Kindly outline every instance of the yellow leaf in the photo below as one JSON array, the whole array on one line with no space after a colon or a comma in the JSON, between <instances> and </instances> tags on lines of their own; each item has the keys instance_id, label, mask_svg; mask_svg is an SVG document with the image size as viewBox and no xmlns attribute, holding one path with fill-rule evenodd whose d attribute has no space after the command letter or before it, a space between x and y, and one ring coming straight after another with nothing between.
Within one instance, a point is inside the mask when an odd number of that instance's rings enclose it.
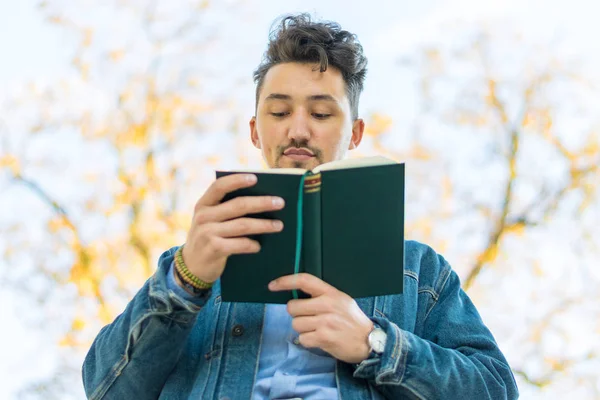
<instances>
[{"instance_id":1,"label":"yellow leaf","mask_svg":"<svg viewBox=\"0 0 600 400\"><path fill-rule=\"evenodd\" d=\"M490 263L494 261L497 258L498 254L498 246L495 242L495 244L493 244L485 250L483 254L479 257L481 263L484 264Z\"/></svg>"},{"instance_id":2,"label":"yellow leaf","mask_svg":"<svg viewBox=\"0 0 600 400\"><path fill-rule=\"evenodd\" d=\"M144 124L132 124L134 125L127 126L125 130L118 133L117 136L117 143L123 146L132 144L138 146L144 145L146 141L147 137L147 126Z\"/></svg>"},{"instance_id":3,"label":"yellow leaf","mask_svg":"<svg viewBox=\"0 0 600 400\"><path fill-rule=\"evenodd\" d=\"M545 271L544 270L540 264L540 262L536 260L533 264L533 270L534 274L538 277L542 277L545 275Z\"/></svg>"},{"instance_id":4,"label":"yellow leaf","mask_svg":"<svg viewBox=\"0 0 600 400\"><path fill-rule=\"evenodd\" d=\"M417 143L413 148L410 153L410 158L415 159L426 161L432 159L433 156L430 150L427 149L421 145Z\"/></svg>"},{"instance_id":5,"label":"yellow leaf","mask_svg":"<svg viewBox=\"0 0 600 400\"><path fill-rule=\"evenodd\" d=\"M88 199L85 203L85 208L87 211L94 212L98 209L97 202L95 198L91 198L93 199Z\"/></svg>"},{"instance_id":6,"label":"yellow leaf","mask_svg":"<svg viewBox=\"0 0 600 400\"><path fill-rule=\"evenodd\" d=\"M376 113L372 115L371 120L365 128L365 134L369 136L377 136L383 133L389 129L392 124L392 118Z\"/></svg>"},{"instance_id":7,"label":"yellow leaf","mask_svg":"<svg viewBox=\"0 0 600 400\"><path fill-rule=\"evenodd\" d=\"M525 224L521 222L519 222L514 224L509 227L510 232L511 232L518 236L522 236L525 230Z\"/></svg>"},{"instance_id":8,"label":"yellow leaf","mask_svg":"<svg viewBox=\"0 0 600 400\"><path fill-rule=\"evenodd\" d=\"M73 337L72 334L69 333L64 336L63 337L58 343L60 347L74 347L76 344L76 342Z\"/></svg>"},{"instance_id":9,"label":"yellow leaf","mask_svg":"<svg viewBox=\"0 0 600 400\"><path fill-rule=\"evenodd\" d=\"M216 165L221 161L221 157L217 155L211 155L206 158L206 162L210 165Z\"/></svg>"},{"instance_id":10,"label":"yellow leaf","mask_svg":"<svg viewBox=\"0 0 600 400\"><path fill-rule=\"evenodd\" d=\"M552 357L544 357L544 361L555 371L559 371L564 369L564 364L562 361Z\"/></svg>"},{"instance_id":11,"label":"yellow leaf","mask_svg":"<svg viewBox=\"0 0 600 400\"><path fill-rule=\"evenodd\" d=\"M191 217L190 214L178 211L174 211L169 217L170 221L176 228L177 229L185 229L189 228L190 222Z\"/></svg>"},{"instance_id":12,"label":"yellow leaf","mask_svg":"<svg viewBox=\"0 0 600 400\"><path fill-rule=\"evenodd\" d=\"M2 157L0 157L0 168L6 167L7 168L11 171L13 175L18 176L16 175L20 175L20 169L21 171L19 160L14 156L9 154Z\"/></svg>"},{"instance_id":13,"label":"yellow leaf","mask_svg":"<svg viewBox=\"0 0 600 400\"><path fill-rule=\"evenodd\" d=\"M530 338L531 338L531 342L532 341L535 343L539 342L541 339L542 333L540 329L538 328L536 328L532 330Z\"/></svg>"},{"instance_id":14,"label":"yellow leaf","mask_svg":"<svg viewBox=\"0 0 600 400\"><path fill-rule=\"evenodd\" d=\"M245 166L249 164L249 161L247 156L243 154L239 154L238 157L238 163Z\"/></svg>"},{"instance_id":15,"label":"yellow leaf","mask_svg":"<svg viewBox=\"0 0 600 400\"><path fill-rule=\"evenodd\" d=\"M144 143L147 135L147 127L142 124L138 124L133 126L132 131L132 140L134 144L140 145Z\"/></svg>"},{"instance_id":16,"label":"yellow leaf","mask_svg":"<svg viewBox=\"0 0 600 400\"><path fill-rule=\"evenodd\" d=\"M88 172L84 174L83 178L86 182L93 183L97 181L98 179L98 173L94 172Z\"/></svg>"},{"instance_id":17,"label":"yellow leaf","mask_svg":"<svg viewBox=\"0 0 600 400\"><path fill-rule=\"evenodd\" d=\"M442 183L443 192L442 196L443 198L446 202L450 202L452 199L453 189L452 180L449 175L445 175L443 178Z\"/></svg>"},{"instance_id":18,"label":"yellow leaf","mask_svg":"<svg viewBox=\"0 0 600 400\"><path fill-rule=\"evenodd\" d=\"M591 156L593 157L600 154L600 141L597 134L593 132L588 136L588 137L587 141L583 149L583 155L587 156Z\"/></svg>"},{"instance_id":19,"label":"yellow leaf","mask_svg":"<svg viewBox=\"0 0 600 400\"><path fill-rule=\"evenodd\" d=\"M82 59L78 56L74 58L72 62L73 66L77 68L81 74L83 79L87 80L89 76L90 64L87 62L82 61Z\"/></svg>"},{"instance_id":20,"label":"yellow leaf","mask_svg":"<svg viewBox=\"0 0 600 400\"><path fill-rule=\"evenodd\" d=\"M90 28L85 28L84 31L83 35L84 35L83 43L82 43L84 47L88 47L91 45L93 37L93 30Z\"/></svg>"},{"instance_id":21,"label":"yellow leaf","mask_svg":"<svg viewBox=\"0 0 600 400\"><path fill-rule=\"evenodd\" d=\"M84 320L82 318L78 317L73 320L71 328L75 331L79 331L83 330L86 324Z\"/></svg>"},{"instance_id":22,"label":"yellow leaf","mask_svg":"<svg viewBox=\"0 0 600 400\"><path fill-rule=\"evenodd\" d=\"M125 55L125 51L122 49L118 49L120 50L114 50L110 52L109 53L109 58L113 61L117 62L121 60L124 56Z\"/></svg>"},{"instance_id":23,"label":"yellow leaf","mask_svg":"<svg viewBox=\"0 0 600 400\"><path fill-rule=\"evenodd\" d=\"M49 22L57 24L61 24L65 22L64 19L59 16L52 16L48 18Z\"/></svg>"},{"instance_id":24,"label":"yellow leaf","mask_svg":"<svg viewBox=\"0 0 600 400\"><path fill-rule=\"evenodd\" d=\"M77 288L80 296L89 297L93 297L96 295L95 284L93 280L93 276L90 276L90 271L81 264L79 261L72 266L69 281L73 283Z\"/></svg>"},{"instance_id":25,"label":"yellow leaf","mask_svg":"<svg viewBox=\"0 0 600 400\"><path fill-rule=\"evenodd\" d=\"M488 83L488 93L486 97L486 102L489 104L495 105L496 103L496 84L495 80L489 78Z\"/></svg>"},{"instance_id":26,"label":"yellow leaf","mask_svg":"<svg viewBox=\"0 0 600 400\"><path fill-rule=\"evenodd\" d=\"M98 312L98 316L100 320L103 324L106 324L111 323L115 316L114 313L110 310L108 306L104 305L101 305Z\"/></svg>"},{"instance_id":27,"label":"yellow leaf","mask_svg":"<svg viewBox=\"0 0 600 400\"><path fill-rule=\"evenodd\" d=\"M86 80L89 78L90 64L88 63L82 63L80 69L81 74L83 79Z\"/></svg>"},{"instance_id":28,"label":"yellow leaf","mask_svg":"<svg viewBox=\"0 0 600 400\"><path fill-rule=\"evenodd\" d=\"M44 129L46 127L42 124L37 124L30 128L30 132L33 133L37 133Z\"/></svg>"},{"instance_id":29,"label":"yellow leaf","mask_svg":"<svg viewBox=\"0 0 600 400\"><path fill-rule=\"evenodd\" d=\"M52 233L56 233L64 227L65 227L65 222L63 217L55 217L51 219L47 222L48 230Z\"/></svg>"},{"instance_id":30,"label":"yellow leaf","mask_svg":"<svg viewBox=\"0 0 600 400\"><path fill-rule=\"evenodd\" d=\"M529 127L534 125L535 123L535 119L534 114L533 116L531 112L528 112L523 119L522 124L523 127Z\"/></svg>"}]
</instances>

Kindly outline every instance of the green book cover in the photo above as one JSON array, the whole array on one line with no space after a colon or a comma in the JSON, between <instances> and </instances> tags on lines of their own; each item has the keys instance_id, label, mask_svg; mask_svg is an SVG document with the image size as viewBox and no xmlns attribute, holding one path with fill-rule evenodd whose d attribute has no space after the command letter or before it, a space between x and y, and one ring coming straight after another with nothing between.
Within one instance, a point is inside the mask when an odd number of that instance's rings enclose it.
<instances>
[{"instance_id":1,"label":"green book cover","mask_svg":"<svg viewBox=\"0 0 600 400\"><path fill-rule=\"evenodd\" d=\"M283 220L284 226L282 232L251 236L261 244L260 253L229 256L221 281L221 300L229 302L285 303L294 297L292 292L271 292L267 286L271 280L294 273L299 254L298 271L313 274L354 298L402 293L404 262L404 215L405 165L383 157L367 157L369 158L342 160L323 164L311 171L299 169L286 169L217 171L217 177L235 173L252 172L258 176L257 185L230 193L223 201L242 196L276 195L285 199L285 206L282 210L251 215L251 217ZM308 297L299 291L298 298Z\"/></svg>"}]
</instances>

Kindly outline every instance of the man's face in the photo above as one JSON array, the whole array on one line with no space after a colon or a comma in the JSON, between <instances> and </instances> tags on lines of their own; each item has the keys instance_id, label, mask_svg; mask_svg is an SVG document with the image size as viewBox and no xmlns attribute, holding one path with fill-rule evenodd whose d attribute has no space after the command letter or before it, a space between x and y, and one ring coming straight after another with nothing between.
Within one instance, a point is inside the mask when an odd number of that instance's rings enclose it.
<instances>
[{"instance_id":1,"label":"man's face","mask_svg":"<svg viewBox=\"0 0 600 400\"><path fill-rule=\"evenodd\" d=\"M347 150L355 148L361 141L365 123L359 119L352 122L350 106L343 77L337 69L329 67L325 72L314 71L315 64L285 63L272 67L265 76L257 107L257 115L251 119L250 124L252 142L257 148L261 149L265 160L269 167L281 168L288 167L311 169L323 163L343 158Z\"/></svg>"}]
</instances>

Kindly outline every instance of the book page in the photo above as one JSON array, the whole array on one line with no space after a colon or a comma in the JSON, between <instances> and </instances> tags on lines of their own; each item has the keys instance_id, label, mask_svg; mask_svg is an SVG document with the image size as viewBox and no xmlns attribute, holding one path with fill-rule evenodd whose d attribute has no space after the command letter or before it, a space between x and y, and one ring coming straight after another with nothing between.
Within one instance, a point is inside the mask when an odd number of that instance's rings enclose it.
<instances>
[{"instance_id":1,"label":"book page","mask_svg":"<svg viewBox=\"0 0 600 400\"><path fill-rule=\"evenodd\" d=\"M322 171L344 169L393 164L397 164L397 162L391 159L381 156L371 156L373 157L368 157L353 159L338 160L322 164L316 167L312 171L315 173ZM257 173L255 174L263 173L278 174L301 175L307 171L301 168L269 168L267 169L240 169L230 170L226 172L251 173Z\"/></svg>"},{"instance_id":2,"label":"book page","mask_svg":"<svg viewBox=\"0 0 600 400\"><path fill-rule=\"evenodd\" d=\"M267 169L239 169L223 171L222 172L250 173L257 174L265 173L272 174L280 174L299 175L303 175L306 171L305 169L297 168L271 168Z\"/></svg>"},{"instance_id":3,"label":"book page","mask_svg":"<svg viewBox=\"0 0 600 400\"><path fill-rule=\"evenodd\" d=\"M372 156L363 158L351 159L339 160L325 163L314 168L313 172L317 173L321 171L355 168L373 166L394 164L398 164L397 162L391 159L381 156Z\"/></svg>"}]
</instances>

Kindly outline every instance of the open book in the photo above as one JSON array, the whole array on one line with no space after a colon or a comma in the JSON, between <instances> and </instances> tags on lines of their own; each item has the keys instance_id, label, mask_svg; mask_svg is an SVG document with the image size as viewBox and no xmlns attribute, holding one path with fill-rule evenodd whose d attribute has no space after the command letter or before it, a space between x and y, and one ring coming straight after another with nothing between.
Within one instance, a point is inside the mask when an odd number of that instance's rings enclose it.
<instances>
[{"instance_id":1,"label":"open book","mask_svg":"<svg viewBox=\"0 0 600 400\"><path fill-rule=\"evenodd\" d=\"M341 160L323 164L310 171L294 168L255 170L216 171L218 177L234 173L255 173L259 181L253 186L230 193L223 201L239 196L273 195L282 197L286 204L284 209L249 216L281 220L285 224L282 232L251 236L262 245L259 254L230 255L221 279L222 301L235 302L284 303L297 296L301 298L308 296L301 292L270 292L267 286L270 281L281 276L301 272L313 274L354 298L402 293L404 261L404 211L405 165L384 157L376 157Z\"/></svg>"}]
</instances>

